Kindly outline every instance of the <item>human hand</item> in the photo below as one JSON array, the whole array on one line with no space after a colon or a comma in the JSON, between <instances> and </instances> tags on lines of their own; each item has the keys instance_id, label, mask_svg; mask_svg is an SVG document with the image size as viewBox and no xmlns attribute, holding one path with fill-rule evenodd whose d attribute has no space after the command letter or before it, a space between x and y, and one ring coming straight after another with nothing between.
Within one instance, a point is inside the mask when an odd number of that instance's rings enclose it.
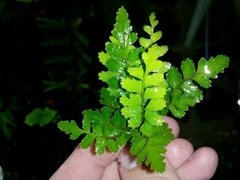
<instances>
[{"instance_id":1,"label":"human hand","mask_svg":"<svg viewBox=\"0 0 240 180\"><path fill-rule=\"evenodd\" d=\"M216 170L218 162L218 156L215 150L209 147L201 147L195 151L191 143L183 138L175 138L167 147L166 160L166 169L164 173L160 173L152 172L142 165L138 165L133 157L131 157L127 147L125 147L117 153L106 152L100 156L95 155L93 148L84 149L76 148L68 158L51 177L50 180L80 180L78 179L89 180L138 180L206 180L211 178L214 174ZM176 121L169 117L165 117L166 121L172 129L175 137L177 137L179 133L179 127Z\"/></svg>"}]
</instances>

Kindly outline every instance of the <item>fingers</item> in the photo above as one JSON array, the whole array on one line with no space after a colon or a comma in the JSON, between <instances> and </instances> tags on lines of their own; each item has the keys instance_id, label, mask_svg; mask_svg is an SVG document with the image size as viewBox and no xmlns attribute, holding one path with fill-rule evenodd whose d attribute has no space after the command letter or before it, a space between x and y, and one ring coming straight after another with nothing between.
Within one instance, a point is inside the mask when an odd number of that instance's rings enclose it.
<instances>
[{"instance_id":1,"label":"fingers","mask_svg":"<svg viewBox=\"0 0 240 180\"><path fill-rule=\"evenodd\" d=\"M118 153L112 154L114 153L106 152L103 155L99 156L95 154L93 148L82 149L78 147L77 147L68 158L52 176L49 180L66 180L64 179L73 180L78 180L79 178L91 180L101 179L104 173L106 167L110 165L117 157Z\"/></svg>"},{"instance_id":2,"label":"fingers","mask_svg":"<svg viewBox=\"0 0 240 180\"><path fill-rule=\"evenodd\" d=\"M175 171L170 165L167 161L166 163L166 171L162 173L158 173L153 171L149 171L148 168L143 165L140 166L140 165L136 168L132 170L127 171L121 167L120 168L121 179L124 180L160 180L180 180L179 176L175 173Z\"/></svg>"},{"instance_id":3,"label":"fingers","mask_svg":"<svg viewBox=\"0 0 240 180\"><path fill-rule=\"evenodd\" d=\"M109 177L115 176L117 171L116 170L117 164L113 161L117 158L118 154L118 153L113 154L113 153L106 152L102 155L97 157L92 148L85 149L77 148L76 148L68 158L52 176L49 180L57 180L66 179L66 177L70 180L80 179L79 178L79 177L90 180L93 179L101 179L103 176L105 180ZM173 130L174 135L177 136L179 132L179 128L177 122L173 119L169 117L165 117L166 121ZM113 174L115 171L115 175Z\"/></svg>"},{"instance_id":4,"label":"fingers","mask_svg":"<svg viewBox=\"0 0 240 180\"><path fill-rule=\"evenodd\" d=\"M121 177L124 180L132 180L139 179L137 180L150 179L161 179L165 178L169 179L174 180L180 179L179 178L175 172L175 170L167 160L166 161L167 171L162 174L157 173L148 171L148 168L141 165L137 164L136 159L129 154L129 150L126 146L121 152L118 159L121 165L119 169ZM175 137L178 136L179 132L179 128L178 124L174 119L169 117L165 117L165 121L167 122L173 133ZM183 140L178 143L175 144L179 144L183 146L183 147L178 148L178 146L171 145L170 148L172 150L177 148L179 153L183 151L185 151L180 148L184 149L184 143L179 143L184 141ZM176 166L180 166L186 159L186 158L183 159L185 160L179 160ZM191 150L190 145L186 147L189 147ZM184 157L187 155L182 156Z\"/></svg>"},{"instance_id":5,"label":"fingers","mask_svg":"<svg viewBox=\"0 0 240 180\"><path fill-rule=\"evenodd\" d=\"M129 149L130 148L126 147L121 151L119 158L118 159L122 166L126 169L133 169L137 167L136 159L135 158L130 156L129 153ZM175 137L178 136L179 132L179 127L177 121L172 118L167 116L164 118L165 120L168 124L168 125L172 130ZM174 146L172 144L171 148L172 150Z\"/></svg>"},{"instance_id":6,"label":"fingers","mask_svg":"<svg viewBox=\"0 0 240 180\"><path fill-rule=\"evenodd\" d=\"M188 141L184 139L178 138L174 140L167 146L166 161L166 171L163 173L159 173L147 171L147 168L139 165L136 162L135 158L131 157L129 154L129 150L126 148L123 149L120 154L118 159L121 163L120 173L122 177L122 179L129 179L127 180L136 179L140 179L138 180L147 179L168 179L175 180L180 179L176 172L177 167L178 168L186 162L193 153L194 151L192 144Z\"/></svg>"},{"instance_id":7,"label":"fingers","mask_svg":"<svg viewBox=\"0 0 240 180\"><path fill-rule=\"evenodd\" d=\"M184 139L180 138L176 138L167 146L166 161L166 169L164 173L150 172L147 168L142 165L137 164L134 158L129 155L129 150L125 148L120 154L118 159L121 165L119 169L120 170L120 174L123 180L136 180L134 179L143 180L151 179L158 180L164 180L168 179L175 180L192 180L194 177L194 180L206 180L211 179L215 172L217 167L218 161L218 156L215 150L211 148L205 147L200 148L194 152L194 148L190 142ZM166 121L173 130L174 135L177 136L179 132L179 128L177 122L173 119L169 117L166 117Z\"/></svg>"},{"instance_id":8,"label":"fingers","mask_svg":"<svg viewBox=\"0 0 240 180\"><path fill-rule=\"evenodd\" d=\"M189 141L186 140L181 138L176 138L178 139L174 139L167 147L167 151L166 156L172 167L175 169L179 168L193 153L194 151L194 149L192 145Z\"/></svg>"},{"instance_id":9,"label":"fingers","mask_svg":"<svg viewBox=\"0 0 240 180\"><path fill-rule=\"evenodd\" d=\"M214 174L216 170L218 162L218 156L215 150L211 148L207 147L202 147L195 151L190 157L177 171L182 180L192 180L194 176L194 179L197 180L206 180L211 179L211 178Z\"/></svg>"},{"instance_id":10,"label":"fingers","mask_svg":"<svg viewBox=\"0 0 240 180\"><path fill-rule=\"evenodd\" d=\"M118 163L117 161L113 161L112 164L109 165L105 170L103 176L101 180L114 180L112 179L116 180L120 180L119 171L118 167L119 169Z\"/></svg>"}]
</instances>

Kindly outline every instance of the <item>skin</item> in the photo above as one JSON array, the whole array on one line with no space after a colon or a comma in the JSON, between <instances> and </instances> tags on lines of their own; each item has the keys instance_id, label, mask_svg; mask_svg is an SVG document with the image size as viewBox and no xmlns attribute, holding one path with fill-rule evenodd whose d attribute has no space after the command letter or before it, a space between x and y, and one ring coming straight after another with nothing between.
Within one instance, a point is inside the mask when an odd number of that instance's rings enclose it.
<instances>
[{"instance_id":1,"label":"skin","mask_svg":"<svg viewBox=\"0 0 240 180\"><path fill-rule=\"evenodd\" d=\"M50 180L77 180L81 179L94 180L166 180L209 180L214 174L216 170L218 162L218 156L215 150L209 147L202 147L196 150L195 150L190 142L181 138L177 138L179 131L179 127L176 121L169 117L165 117L166 121L172 129L176 138L167 146L166 161L166 169L164 173L157 173L149 170L141 164L137 164L135 159L129 155L128 147L124 147L117 153L106 152L100 156L95 155L93 147L87 149L75 148L71 155L66 160L50 178Z\"/></svg>"}]
</instances>

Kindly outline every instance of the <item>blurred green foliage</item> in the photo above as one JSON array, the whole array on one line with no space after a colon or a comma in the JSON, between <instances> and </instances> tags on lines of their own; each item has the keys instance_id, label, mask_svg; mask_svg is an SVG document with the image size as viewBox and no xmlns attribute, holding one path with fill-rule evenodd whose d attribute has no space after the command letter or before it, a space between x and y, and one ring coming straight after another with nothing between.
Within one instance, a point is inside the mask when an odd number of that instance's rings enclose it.
<instances>
[{"instance_id":1,"label":"blurred green foliage","mask_svg":"<svg viewBox=\"0 0 240 180\"><path fill-rule=\"evenodd\" d=\"M37 108L35 109L30 113L26 116L25 123L30 126L36 125L40 125L38 126L42 127L50 123L51 122L56 122L58 118L58 112L55 110L50 109L47 107L46 107L43 109Z\"/></svg>"},{"instance_id":2,"label":"blurred green foliage","mask_svg":"<svg viewBox=\"0 0 240 180\"><path fill-rule=\"evenodd\" d=\"M16 125L13 120L12 107L5 107L4 109L4 104L3 100L0 99L0 132L3 137L7 139L10 139L12 134L11 132L15 125Z\"/></svg>"},{"instance_id":3,"label":"blurred green foliage","mask_svg":"<svg viewBox=\"0 0 240 180\"><path fill-rule=\"evenodd\" d=\"M60 19L53 19L38 17L37 19L38 27L43 33L43 39L41 43L42 48L45 50L46 58L45 56L43 62L46 67L47 73L50 79L46 80L41 81L44 85L44 92L46 92L63 88L69 91L73 91L73 88L77 88L76 91L79 91L84 88L88 88L88 84L83 82L83 76L87 71L87 65L91 64L91 59L90 55L86 53L84 49L88 46L88 40L86 36L81 33L80 28L82 21L83 21L81 17L73 17L73 19L62 18Z\"/></svg>"}]
</instances>

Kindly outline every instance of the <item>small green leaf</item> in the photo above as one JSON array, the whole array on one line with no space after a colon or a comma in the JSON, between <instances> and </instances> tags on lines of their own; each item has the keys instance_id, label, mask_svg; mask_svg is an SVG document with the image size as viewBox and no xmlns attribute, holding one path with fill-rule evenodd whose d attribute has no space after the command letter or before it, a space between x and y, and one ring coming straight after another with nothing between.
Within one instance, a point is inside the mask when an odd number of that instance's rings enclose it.
<instances>
[{"instance_id":1,"label":"small green leaf","mask_svg":"<svg viewBox=\"0 0 240 180\"><path fill-rule=\"evenodd\" d=\"M129 45L134 44L136 42L138 38L137 33L131 33L129 36Z\"/></svg>"},{"instance_id":2,"label":"small green leaf","mask_svg":"<svg viewBox=\"0 0 240 180\"><path fill-rule=\"evenodd\" d=\"M143 138L137 141L131 145L130 153L133 155L137 155L138 153L142 151L142 150L146 144L146 142L147 142L145 138Z\"/></svg>"},{"instance_id":3,"label":"small green leaf","mask_svg":"<svg viewBox=\"0 0 240 180\"><path fill-rule=\"evenodd\" d=\"M124 49L120 48L120 45L112 43L108 42L110 43L106 43L106 49L107 53L111 55L113 59L117 59L126 58L126 55Z\"/></svg>"},{"instance_id":4,"label":"small green leaf","mask_svg":"<svg viewBox=\"0 0 240 180\"><path fill-rule=\"evenodd\" d=\"M147 110L154 111L162 110L166 105L166 103L165 99L161 98L157 99L151 99L148 103L145 109Z\"/></svg>"},{"instance_id":5,"label":"small green leaf","mask_svg":"<svg viewBox=\"0 0 240 180\"><path fill-rule=\"evenodd\" d=\"M125 106L140 106L142 102L142 100L140 94L130 94L129 97L124 96L120 98L120 102Z\"/></svg>"},{"instance_id":6,"label":"small green leaf","mask_svg":"<svg viewBox=\"0 0 240 180\"><path fill-rule=\"evenodd\" d=\"M201 90L192 82L194 81L189 80L187 81L186 81L182 84L181 89L182 91L185 95L186 100L190 99L190 102L188 100L188 104L192 106L193 106L197 103L198 103L203 99L203 95ZM193 103L190 103L191 101Z\"/></svg>"},{"instance_id":7,"label":"small green leaf","mask_svg":"<svg viewBox=\"0 0 240 180\"><path fill-rule=\"evenodd\" d=\"M122 115L126 118L129 118L128 122L128 126L134 129L135 128L139 127L141 125L142 119L142 115L141 117L142 110L140 106L125 106L127 107L123 107L121 110Z\"/></svg>"},{"instance_id":8,"label":"small green leaf","mask_svg":"<svg viewBox=\"0 0 240 180\"><path fill-rule=\"evenodd\" d=\"M96 153L100 155L103 154L106 148L106 139L100 136L99 136L95 138L97 139L96 140L95 147Z\"/></svg>"},{"instance_id":9,"label":"small green leaf","mask_svg":"<svg viewBox=\"0 0 240 180\"><path fill-rule=\"evenodd\" d=\"M130 75L137 78L141 80L143 79L144 72L142 67L130 67L132 68L128 68L128 71Z\"/></svg>"},{"instance_id":10,"label":"small green leaf","mask_svg":"<svg viewBox=\"0 0 240 180\"><path fill-rule=\"evenodd\" d=\"M73 140L77 139L80 135L84 133L78 126L74 120L70 120L72 121L61 121L58 123L58 127L61 131L65 132L65 133L70 135L70 139Z\"/></svg>"},{"instance_id":11,"label":"small green leaf","mask_svg":"<svg viewBox=\"0 0 240 180\"><path fill-rule=\"evenodd\" d=\"M207 88L211 87L211 80L208 78L210 77L208 77L203 74L200 74L196 76L195 75L194 79L199 85L205 88Z\"/></svg>"},{"instance_id":12,"label":"small green leaf","mask_svg":"<svg viewBox=\"0 0 240 180\"><path fill-rule=\"evenodd\" d=\"M51 122L55 122L58 118L58 112L47 107L43 108L45 109L37 108L32 111L32 112L27 115L25 119L25 123L30 126L36 125L37 124L41 127L46 125L50 123Z\"/></svg>"},{"instance_id":13,"label":"small green leaf","mask_svg":"<svg viewBox=\"0 0 240 180\"><path fill-rule=\"evenodd\" d=\"M110 152L118 152L116 151L120 148L119 147L117 143L117 142L111 139L110 139L106 141L106 144Z\"/></svg>"},{"instance_id":14,"label":"small green leaf","mask_svg":"<svg viewBox=\"0 0 240 180\"><path fill-rule=\"evenodd\" d=\"M163 116L154 111L152 111L146 110L145 113L145 117L149 124L150 123L152 125L157 126L162 125L164 121L163 118Z\"/></svg>"},{"instance_id":15,"label":"small green leaf","mask_svg":"<svg viewBox=\"0 0 240 180\"><path fill-rule=\"evenodd\" d=\"M178 71L177 68L173 67L170 67L172 68L168 70L166 77L166 79L169 85L174 89L178 88L178 86L182 83L183 79L181 75Z\"/></svg>"},{"instance_id":16,"label":"small green leaf","mask_svg":"<svg viewBox=\"0 0 240 180\"><path fill-rule=\"evenodd\" d=\"M150 37L152 42L154 43L158 41L162 36L162 32L160 31L158 31L152 34L151 35Z\"/></svg>"},{"instance_id":17,"label":"small green leaf","mask_svg":"<svg viewBox=\"0 0 240 180\"><path fill-rule=\"evenodd\" d=\"M152 41L149 39L148 39L141 37L140 39L139 37L139 42L142 47L147 48L152 44Z\"/></svg>"},{"instance_id":18,"label":"small green leaf","mask_svg":"<svg viewBox=\"0 0 240 180\"><path fill-rule=\"evenodd\" d=\"M146 89L144 93L144 99L146 100L151 99L155 99L164 98L164 96L166 93L166 88L160 86L156 87L146 88Z\"/></svg>"},{"instance_id":19,"label":"small green leaf","mask_svg":"<svg viewBox=\"0 0 240 180\"><path fill-rule=\"evenodd\" d=\"M125 8L123 7L122 7L117 11L116 18L116 23L114 24L114 28L112 32L112 34L117 40L121 48L121 49L129 46L136 41L137 37L137 35L136 34L131 32L132 30L132 26L130 25L130 21L128 18L128 14Z\"/></svg>"},{"instance_id":20,"label":"small green leaf","mask_svg":"<svg viewBox=\"0 0 240 180\"><path fill-rule=\"evenodd\" d=\"M99 60L102 64L106 66L107 61L110 57L110 55L104 52L99 52L98 55Z\"/></svg>"},{"instance_id":21,"label":"small green leaf","mask_svg":"<svg viewBox=\"0 0 240 180\"><path fill-rule=\"evenodd\" d=\"M144 48L140 48L142 47L138 48L135 48L130 50L128 54L128 64L129 66L134 65L140 65L141 63L140 64L139 60L141 56L141 54L144 50Z\"/></svg>"},{"instance_id":22,"label":"small green leaf","mask_svg":"<svg viewBox=\"0 0 240 180\"><path fill-rule=\"evenodd\" d=\"M134 78L124 78L123 80L122 78L121 84L122 88L126 89L128 92L135 92L140 94L142 90L142 85L141 81L133 79Z\"/></svg>"},{"instance_id":23,"label":"small green leaf","mask_svg":"<svg viewBox=\"0 0 240 180\"><path fill-rule=\"evenodd\" d=\"M157 19L156 21L156 14L153 12L152 12L149 17L150 23L152 28L155 28L159 22L158 21Z\"/></svg>"},{"instance_id":24,"label":"small green leaf","mask_svg":"<svg viewBox=\"0 0 240 180\"><path fill-rule=\"evenodd\" d=\"M96 137L92 134L86 134L86 135L81 141L80 146L85 149L86 148L90 147L90 146L93 142L95 138Z\"/></svg>"},{"instance_id":25,"label":"small green leaf","mask_svg":"<svg viewBox=\"0 0 240 180\"><path fill-rule=\"evenodd\" d=\"M219 73L223 73L225 68L228 67L229 63L229 58L227 56L219 55L214 58L212 56L208 61L204 58L201 58L198 64L198 65L197 73L200 74L200 73L211 78L217 78L217 74Z\"/></svg>"},{"instance_id":26,"label":"small green leaf","mask_svg":"<svg viewBox=\"0 0 240 180\"><path fill-rule=\"evenodd\" d=\"M112 118L112 122L115 126L120 127L126 127L126 119L121 115L119 111L115 111L117 112L114 112L114 114Z\"/></svg>"},{"instance_id":27,"label":"small green leaf","mask_svg":"<svg viewBox=\"0 0 240 180\"><path fill-rule=\"evenodd\" d=\"M145 64L147 64L158 59L158 58L162 56L168 51L168 47L166 46L159 46L156 44L152 45L149 49L148 47L148 51L143 53L142 55L143 61L144 59Z\"/></svg>"},{"instance_id":28,"label":"small green leaf","mask_svg":"<svg viewBox=\"0 0 240 180\"><path fill-rule=\"evenodd\" d=\"M149 137L153 134L152 133L154 126L153 126L150 124L145 122L145 123L142 124L140 128L141 133L145 136Z\"/></svg>"},{"instance_id":29,"label":"small green leaf","mask_svg":"<svg viewBox=\"0 0 240 180\"><path fill-rule=\"evenodd\" d=\"M103 71L98 74L99 75L99 79L103 81L104 82L106 82L110 86L114 88L118 88L118 82L116 76L117 74L113 72L109 71Z\"/></svg>"},{"instance_id":30,"label":"small green leaf","mask_svg":"<svg viewBox=\"0 0 240 180\"><path fill-rule=\"evenodd\" d=\"M129 98L125 96L124 96L120 98L120 101L124 107L121 110L122 115L126 118L129 118L128 125L129 127L134 128L139 127L141 123L142 118L141 113L142 115L142 110L141 106L142 100L140 95L138 94L131 94L130 93Z\"/></svg>"},{"instance_id":31,"label":"small green leaf","mask_svg":"<svg viewBox=\"0 0 240 180\"><path fill-rule=\"evenodd\" d=\"M143 28L144 31L150 35L152 34L152 27L148 25L144 25Z\"/></svg>"},{"instance_id":32,"label":"small green leaf","mask_svg":"<svg viewBox=\"0 0 240 180\"><path fill-rule=\"evenodd\" d=\"M193 77L195 74L195 66L193 62L193 61L188 58L187 60L186 58L186 60L182 62L181 67L184 79L188 79Z\"/></svg>"},{"instance_id":33,"label":"small green leaf","mask_svg":"<svg viewBox=\"0 0 240 180\"><path fill-rule=\"evenodd\" d=\"M160 73L154 73L150 75L145 76L145 87L149 87L158 86L166 87L165 81L164 78L163 72L158 72Z\"/></svg>"},{"instance_id":34,"label":"small green leaf","mask_svg":"<svg viewBox=\"0 0 240 180\"><path fill-rule=\"evenodd\" d=\"M117 102L116 98L112 96L111 95L110 91L106 88L102 88L101 91L100 98L101 96L100 102L102 105L107 106L114 109L118 107L119 107L119 102Z\"/></svg>"}]
</instances>

